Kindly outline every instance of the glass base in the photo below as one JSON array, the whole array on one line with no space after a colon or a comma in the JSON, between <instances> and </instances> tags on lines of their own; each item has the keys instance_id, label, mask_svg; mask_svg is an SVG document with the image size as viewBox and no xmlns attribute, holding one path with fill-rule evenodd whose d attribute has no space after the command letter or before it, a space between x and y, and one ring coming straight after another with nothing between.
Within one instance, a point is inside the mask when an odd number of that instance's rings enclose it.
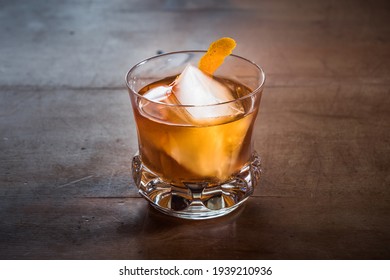
<instances>
[{"instance_id":1,"label":"glass base","mask_svg":"<svg viewBox=\"0 0 390 280\"><path fill-rule=\"evenodd\" d=\"M188 183L184 183L185 187L181 186L177 186L163 181L143 164L139 155L134 156L132 163L132 175L140 194L144 197L158 210L168 215L188 219L198 220L219 217L227 214L238 208L253 192L260 179L261 171L261 161L259 156L253 152L250 162L229 180L221 184L216 185L206 182Z\"/></svg>"}]
</instances>

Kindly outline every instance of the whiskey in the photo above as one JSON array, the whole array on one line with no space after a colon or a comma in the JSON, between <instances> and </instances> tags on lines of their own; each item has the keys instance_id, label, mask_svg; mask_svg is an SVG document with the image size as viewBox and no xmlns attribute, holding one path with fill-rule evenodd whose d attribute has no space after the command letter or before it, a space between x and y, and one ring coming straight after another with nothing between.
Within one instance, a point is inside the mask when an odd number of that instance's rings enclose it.
<instances>
[{"instance_id":1,"label":"whiskey","mask_svg":"<svg viewBox=\"0 0 390 280\"><path fill-rule=\"evenodd\" d=\"M207 182L210 186L225 182L250 161L253 149L252 135L254 123L260 98L254 98L246 97L253 91L236 81L213 77L220 83L227 87L233 96L233 101L207 106L199 106L198 110L218 110L223 106L231 108L232 114L213 117L195 118L193 113L194 107L178 104L173 94L162 101L154 101L139 96L137 99L138 105L134 111L134 115L137 123L139 149L140 157L145 167L157 175L167 183L180 187L192 182ZM177 76L172 76L144 86L138 93L142 96L146 96L153 88L171 85Z\"/></svg>"}]
</instances>

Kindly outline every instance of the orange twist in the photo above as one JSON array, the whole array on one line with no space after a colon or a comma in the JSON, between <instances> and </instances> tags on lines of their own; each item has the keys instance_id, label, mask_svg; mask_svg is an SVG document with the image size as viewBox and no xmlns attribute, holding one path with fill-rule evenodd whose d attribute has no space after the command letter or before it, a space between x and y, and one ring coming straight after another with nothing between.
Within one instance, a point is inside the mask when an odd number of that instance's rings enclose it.
<instances>
[{"instance_id":1,"label":"orange twist","mask_svg":"<svg viewBox=\"0 0 390 280\"><path fill-rule=\"evenodd\" d=\"M207 52L200 60L198 65L199 69L211 75L219 68L224 61L225 58L231 54L233 50L236 46L236 42L232 38L224 37L212 43L209 48Z\"/></svg>"}]
</instances>

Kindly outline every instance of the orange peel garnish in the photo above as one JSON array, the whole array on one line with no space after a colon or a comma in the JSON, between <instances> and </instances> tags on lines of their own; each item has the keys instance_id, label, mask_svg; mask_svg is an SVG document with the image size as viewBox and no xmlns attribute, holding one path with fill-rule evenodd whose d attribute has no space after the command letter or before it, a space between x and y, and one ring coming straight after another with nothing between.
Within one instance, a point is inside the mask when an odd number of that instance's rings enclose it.
<instances>
[{"instance_id":1,"label":"orange peel garnish","mask_svg":"<svg viewBox=\"0 0 390 280\"><path fill-rule=\"evenodd\" d=\"M199 69L211 75L217 70L224 61L225 58L231 54L233 50L236 46L236 42L231 38L227 37L223 37L212 43L211 44L207 52L200 60L198 65Z\"/></svg>"}]
</instances>

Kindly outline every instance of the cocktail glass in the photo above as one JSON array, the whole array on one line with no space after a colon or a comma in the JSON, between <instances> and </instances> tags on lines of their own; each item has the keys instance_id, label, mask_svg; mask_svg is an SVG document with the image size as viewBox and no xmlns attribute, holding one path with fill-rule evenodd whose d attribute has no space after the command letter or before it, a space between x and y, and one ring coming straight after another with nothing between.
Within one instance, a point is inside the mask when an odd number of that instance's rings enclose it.
<instances>
[{"instance_id":1,"label":"cocktail glass","mask_svg":"<svg viewBox=\"0 0 390 280\"><path fill-rule=\"evenodd\" d=\"M233 100L216 104L200 105L173 103L166 103L143 96L144 91L158 85L167 85L184 70L188 64L196 65L205 52L201 51L183 51L164 54L147 59L135 65L126 75L126 80L137 130L139 149L132 162L132 172L134 181L141 195L147 199L156 209L168 215L190 219L206 219L222 216L229 213L245 202L253 192L260 179L261 171L260 158L254 149L254 125L259 109L265 78L263 70L256 64L244 58L234 55L228 56L222 65L213 75L216 79L230 88L235 95ZM236 113L225 115L219 112L226 112L227 107Z\"/></svg>"}]
</instances>

